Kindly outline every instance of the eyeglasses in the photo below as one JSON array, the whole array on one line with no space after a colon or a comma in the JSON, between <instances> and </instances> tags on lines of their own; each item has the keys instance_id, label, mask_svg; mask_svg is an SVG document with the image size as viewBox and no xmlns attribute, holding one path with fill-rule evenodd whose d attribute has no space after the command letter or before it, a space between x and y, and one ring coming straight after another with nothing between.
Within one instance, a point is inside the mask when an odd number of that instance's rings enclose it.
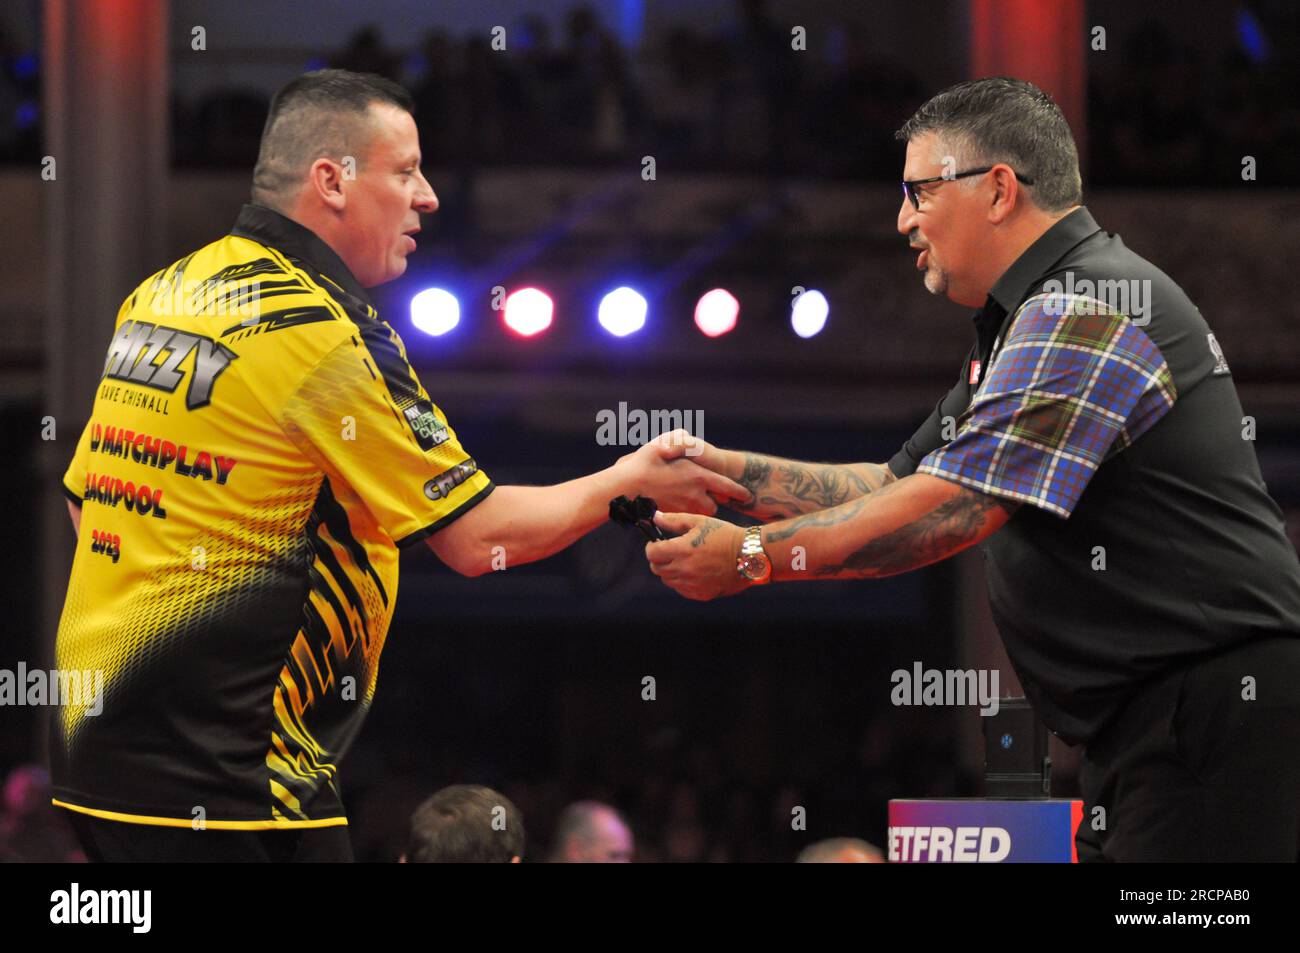
<instances>
[{"instance_id":1,"label":"eyeglasses","mask_svg":"<svg viewBox=\"0 0 1300 953\"><path fill-rule=\"evenodd\" d=\"M919 195L916 186L953 180L970 176L983 174L991 171L993 167L989 166L948 175L943 175L916 180L902 180L903 192L914 208L919 211ZM1014 173L1017 180L1026 185L1034 185L1034 180L1019 173Z\"/></svg>"}]
</instances>

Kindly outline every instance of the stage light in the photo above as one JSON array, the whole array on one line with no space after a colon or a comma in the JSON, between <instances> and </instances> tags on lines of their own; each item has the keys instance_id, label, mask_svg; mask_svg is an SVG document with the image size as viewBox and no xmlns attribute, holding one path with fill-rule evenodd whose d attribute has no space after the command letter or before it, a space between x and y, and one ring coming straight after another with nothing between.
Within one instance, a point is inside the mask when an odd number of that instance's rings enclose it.
<instances>
[{"instance_id":1,"label":"stage light","mask_svg":"<svg viewBox=\"0 0 1300 953\"><path fill-rule=\"evenodd\" d=\"M504 318L505 324L515 333L525 337L531 337L547 329L552 324L553 306L552 298L537 288L528 287L513 292L505 299Z\"/></svg>"},{"instance_id":2,"label":"stage light","mask_svg":"<svg viewBox=\"0 0 1300 953\"><path fill-rule=\"evenodd\" d=\"M791 312L791 324L796 334L804 338L809 338L819 333L825 326L829 311L829 307L826 297L818 290L809 290L800 294L793 302Z\"/></svg>"},{"instance_id":3,"label":"stage light","mask_svg":"<svg viewBox=\"0 0 1300 953\"><path fill-rule=\"evenodd\" d=\"M435 287L424 290L415 295L411 301L411 321L414 327L432 336L440 336L452 330L458 325L460 317L460 306L456 297L444 289Z\"/></svg>"},{"instance_id":4,"label":"stage light","mask_svg":"<svg viewBox=\"0 0 1300 953\"><path fill-rule=\"evenodd\" d=\"M739 304L736 298L725 289L717 288L704 294L697 303L694 315L695 322L700 331L710 337L718 337L733 330L738 320Z\"/></svg>"},{"instance_id":5,"label":"stage light","mask_svg":"<svg viewBox=\"0 0 1300 953\"><path fill-rule=\"evenodd\" d=\"M624 337L641 329L646 324L647 303L644 297L630 287L620 287L606 294L599 305L598 318L601 325L610 333L619 337Z\"/></svg>"}]
</instances>

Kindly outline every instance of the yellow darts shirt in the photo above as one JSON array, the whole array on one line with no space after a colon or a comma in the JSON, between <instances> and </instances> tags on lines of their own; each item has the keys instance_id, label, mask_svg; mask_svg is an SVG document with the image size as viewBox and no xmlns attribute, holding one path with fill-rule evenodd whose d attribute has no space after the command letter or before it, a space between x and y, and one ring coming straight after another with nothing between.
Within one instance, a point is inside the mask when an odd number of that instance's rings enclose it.
<instances>
[{"instance_id":1,"label":"yellow darts shirt","mask_svg":"<svg viewBox=\"0 0 1300 953\"><path fill-rule=\"evenodd\" d=\"M55 804L74 811L139 824L236 829L290 828L346 824L337 771L371 704L398 589L399 549L424 539L484 500L493 488L415 376L398 334L382 320L340 258L311 231L270 209L247 204L231 233L144 281L120 307L90 416L63 480L64 492L82 507L79 538L57 636L56 663L61 672L102 673L102 692L63 699L50 741Z\"/></svg>"}]
</instances>

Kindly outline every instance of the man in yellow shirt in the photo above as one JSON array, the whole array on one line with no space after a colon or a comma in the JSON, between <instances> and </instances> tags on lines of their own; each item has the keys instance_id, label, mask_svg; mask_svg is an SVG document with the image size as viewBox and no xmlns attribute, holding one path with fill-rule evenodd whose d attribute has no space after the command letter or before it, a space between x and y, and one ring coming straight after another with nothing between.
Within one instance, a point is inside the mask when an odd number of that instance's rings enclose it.
<instances>
[{"instance_id":1,"label":"man in yellow shirt","mask_svg":"<svg viewBox=\"0 0 1300 953\"><path fill-rule=\"evenodd\" d=\"M503 557L512 566L547 557L572 543L606 519L608 500L621 494L654 496L664 509L713 513L716 500L749 498L739 484L678 458L669 439L644 446L604 471L550 487L494 486L419 383L396 332L380 318L364 290L402 275L422 214L437 210L437 199L422 173L411 99L401 87L375 76L328 70L298 77L275 96L265 128L251 196L231 233L146 279L120 307L92 412L63 481L79 540L57 638L59 670L102 673L102 698L73 698L60 708L50 747L56 805L67 809L90 858L109 860L230 859L234 860L351 859L337 770L371 703L397 593L399 549L422 541L458 573L478 576Z\"/></svg>"}]
</instances>

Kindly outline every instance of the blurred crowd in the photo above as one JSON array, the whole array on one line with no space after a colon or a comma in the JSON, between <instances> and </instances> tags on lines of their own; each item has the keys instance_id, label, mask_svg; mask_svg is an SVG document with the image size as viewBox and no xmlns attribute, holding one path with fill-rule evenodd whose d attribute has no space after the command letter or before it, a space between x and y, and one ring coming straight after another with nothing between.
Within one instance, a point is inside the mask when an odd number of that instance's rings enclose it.
<instances>
[{"instance_id":1,"label":"blurred crowd","mask_svg":"<svg viewBox=\"0 0 1300 953\"><path fill-rule=\"evenodd\" d=\"M499 862L521 863L528 845L522 813L504 794L480 785L455 785L436 791L411 817L407 845L399 861L406 863ZM552 848L543 860L552 863L631 863L635 853L635 836L626 818L613 806L597 801L580 801L566 806L557 823ZM886 860L880 848L859 838L829 838L809 844L795 859L800 863L882 863Z\"/></svg>"},{"instance_id":2,"label":"blurred crowd","mask_svg":"<svg viewBox=\"0 0 1300 953\"><path fill-rule=\"evenodd\" d=\"M50 779L45 769L35 764L19 764L5 776L0 803L0 863L39 863L84 862L85 857L63 812L52 807Z\"/></svg>"},{"instance_id":3,"label":"blurred crowd","mask_svg":"<svg viewBox=\"0 0 1300 953\"><path fill-rule=\"evenodd\" d=\"M1120 45L1118 67L1092 71L1088 91L1089 150L1086 177L1090 183L1144 187L1240 184L1243 157L1253 156L1269 182L1293 187L1300 172L1300 54L1297 37L1278 33L1271 48L1261 36L1249 45L1224 36L1225 49L1213 60L1177 42L1163 25L1150 20Z\"/></svg>"},{"instance_id":4,"label":"blurred crowd","mask_svg":"<svg viewBox=\"0 0 1300 953\"><path fill-rule=\"evenodd\" d=\"M862 27L842 25L823 54L793 50L789 29L773 20L760 0L740 0L736 26L711 33L682 26L671 29L657 46L630 52L587 6L574 7L566 16L562 36L553 36L547 18L528 15L504 34L505 49L494 49L490 35L456 38L444 29L429 30L409 53L389 46L377 26L361 28L341 49L309 64L378 73L403 84L414 94L426 165L464 169L487 165L599 165L652 155L665 166L698 170L740 170L834 177L893 174L896 158L892 135L900 117L923 102L925 91L919 80L899 65L870 61ZM263 97L234 89L214 93L192 107L177 103L174 159L182 165L252 165L267 105Z\"/></svg>"},{"instance_id":5,"label":"blurred crowd","mask_svg":"<svg viewBox=\"0 0 1300 953\"><path fill-rule=\"evenodd\" d=\"M302 69L332 66L379 73L404 84L415 95L426 165L470 171L482 166L598 165L654 155L659 164L701 171L735 171L891 181L898 173L898 148L892 132L933 90L917 68L871 56L864 26L846 22L810 39L808 52L792 50L789 28L771 16L763 0L738 0L727 26L708 31L678 25L638 50L628 50L589 7L573 7L556 36L543 16L528 16L506 30L504 50L494 49L491 36L456 37L443 28L401 37L399 49L375 25L360 29L340 48L296 67ZM1182 45L1153 20L1089 60L1087 174L1091 182L1110 185L1229 185L1245 154L1265 162L1270 180L1300 173L1300 58L1284 23L1272 33L1253 19L1222 39L1222 52L1210 58ZM252 167L268 103L266 93L234 85L206 92L198 101L173 98L173 164L189 167ZM32 161L40 155L38 51L16 45L0 27L0 161Z\"/></svg>"},{"instance_id":6,"label":"blurred crowd","mask_svg":"<svg viewBox=\"0 0 1300 953\"><path fill-rule=\"evenodd\" d=\"M607 805L617 812L618 823L604 823L620 853L642 863L792 862L811 846L828 839L848 837L884 845L890 797L969 797L981 794L980 778L960 768L954 732L891 708L890 715L872 722L842 756L820 759L818 769L777 778L756 771L743 755L729 756L719 739L687 739L671 729L658 730L615 751L595 752L563 773L531 777L484 763L477 769L465 767L472 760L414 741L419 751L402 752L403 740L385 734L383 764L350 757L344 782L354 848L358 861L385 862L400 856L408 838L407 821L432 791L472 773L501 792L518 810L528 827L527 862L561 859L571 848L572 804L591 802ZM731 738L741 748L761 740ZM823 748L826 738L808 745Z\"/></svg>"},{"instance_id":7,"label":"blurred crowd","mask_svg":"<svg viewBox=\"0 0 1300 953\"><path fill-rule=\"evenodd\" d=\"M411 740L385 735L379 770L361 756L345 765L344 791L356 861L509 860L517 854L524 862L877 862L886 836L887 802L892 797L958 797L979 795L977 779L958 767L953 734L894 713L867 726L853 755L815 775L779 781L749 779L708 743L685 743L662 731L616 758L579 766L566 776L501 780L491 787L442 784L429 776L466 774L455 757L424 749L410 756L402 749ZM52 807L49 774L36 764L19 764L6 776L0 820L0 862L80 862L85 860L62 811ZM473 827L464 837L451 836L445 828L451 823ZM518 842L497 835L518 832Z\"/></svg>"}]
</instances>

